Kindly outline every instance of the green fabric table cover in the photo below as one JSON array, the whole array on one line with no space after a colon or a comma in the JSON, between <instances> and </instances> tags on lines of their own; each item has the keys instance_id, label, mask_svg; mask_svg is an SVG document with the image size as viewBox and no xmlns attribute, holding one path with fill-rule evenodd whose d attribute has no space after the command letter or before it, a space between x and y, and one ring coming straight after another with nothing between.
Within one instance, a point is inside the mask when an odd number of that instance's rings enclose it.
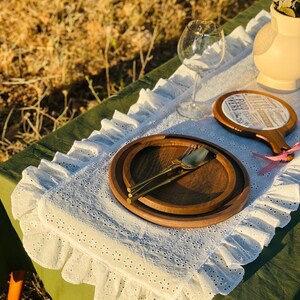
<instances>
[{"instance_id":1,"label":"green fabric table cover","mask_svg":"<svg viewBox=\"0 0 300 300\"><path fill-rule=\"evenodd\" d=\"M64 153L68 151L75 140L80 140L89 136L94 129L99 129L100 123L103 118L111 118L115 109L126 113L131 105L137 101L140 89L153 87L159 78L168 78L176 69L180 63L178 59L174 58L148 74L138 81L123 89L119 94L108 99L55 132L51 133L40 141L32 145L0 166L0 198L2 202L0 209L1 224L0 229L0 286L1 290L5 289L9 273L14 270L21 269L36 271L44 283L47 290L53 299L93 299L93 287L86 285L73 285L63 281L59 270L55 271L43 268L31 261L22 247L22 233L17 222L13 218L11 212L10 196L17 183L21 178L21 172L29 165L37 166L42 158L51 160L56 151L60 151ZM292 221L282 229L277 229L275 237L254 262L245 266L245 274L243 282L225 298L230 299L300 299L300 259L296 252L300 245L300 227L298 223L300 211L292 213ZM257 2L245 11L226 23L224 27L226 34L230 33L234 28L240 25L245 26L249 20L262 9L269 10L270 0L262 0ZM225 296L217 295L216 300Z\"/></svg>"}]
</instances>

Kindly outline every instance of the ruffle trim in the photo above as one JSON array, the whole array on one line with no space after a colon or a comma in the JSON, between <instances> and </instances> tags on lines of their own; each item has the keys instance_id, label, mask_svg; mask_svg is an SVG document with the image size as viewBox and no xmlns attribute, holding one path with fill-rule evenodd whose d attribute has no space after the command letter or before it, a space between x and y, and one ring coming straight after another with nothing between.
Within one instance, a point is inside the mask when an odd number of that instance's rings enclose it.
<instances>
[{"instance_id":1,"label":"ruffle trim","mask_svg":"<svg viewBox=\"0 0 300 300\"><path fill-rule=\"evenodd\" d=\"M12 209L14 217L19 220L24 235L23 244L30 257L42 266L52 269L62 269L62 276L68 281L75 284L84 282L96 286L95 299L155 299L161 298L152 292L119 274L111 271L108 267L101 262L94 259L73 248L69 242L63 240L41 223L38 213L38 202L45 193L70 177L100 157L103 152L110 152L113 147L122 142L125 136L132 135L137 128L154 120L159 109L175 101L181 95L187 91L193 82L193 74L182 65L168 80L160 79L153 90L141 90L139 100L132 106L126 115L116 110L111 120L104 119L101 123L101 129L93 132L88 139L75 142L67 155L58 152L51 162L42 160L38 167L28 167L23 173L22 179L15 189L12 195ZM255 205L246 218L239 224L231 235L226 238L199 268L185 286L176 295L177 299L210 299L217 293L226 294L233 290L242 279L244 274L243 265L253 261L274 236L276 227L284 227L290 220L290 213L298 209L300 198L299 194L300 172L300 158L296 157L293 161L289 163L283 172L276 177L271 189L255 202ZM227 51L227 56L223 65L224 68L237 61L237 57L251 51L254 36L258 30L265 23L269 21L269 15L263 11L249 23L245 30L240 26L227 37L230 47ZM30 246L38 241L41 251L36 251Z\"/></svg>"},{"instance_id":2,"label":"ruffle trim","mask_svg":"<svg viewBox=\"0 0 300 300\"><path fill-rule=\"evenodd\" d=\"M168 80L164 79L160 79L156 84L153 90L147 89L142 89L137 102L131 106L127 114L115 111L111 120L105 119L101 120L101 129L93 131L89 137L80 141L75 141L67 154L57 152L51 162L43 160L37 168L32 166L25 169L22 174L22 178L12 195L12 210L15 218L19 219L36 205L32 199L27 201L30 197L21 197L24 201L22 204L18 203L20 198L20 192L28 191L34 195L40 196L46 191L56 186L58 182L62 181L96 160L100 158L103 152L111 152L112 147L116 147L123 142L124 138L134 134L135 130L148 123L153 122L161 108L171 105L193 85L194 75L192 71L181 65L173 75ZM241 57L245 57L252 50L253 38L256 34L257 30L264 24L269 21L269 14L263 11L251 20L245 30L242 26L237 27L231 34L226 37L227 52L220 68L226 69L238 61ZM203 81L210 77L210 73L208 72L203 75Z\"/></svg>"}]
</instances>

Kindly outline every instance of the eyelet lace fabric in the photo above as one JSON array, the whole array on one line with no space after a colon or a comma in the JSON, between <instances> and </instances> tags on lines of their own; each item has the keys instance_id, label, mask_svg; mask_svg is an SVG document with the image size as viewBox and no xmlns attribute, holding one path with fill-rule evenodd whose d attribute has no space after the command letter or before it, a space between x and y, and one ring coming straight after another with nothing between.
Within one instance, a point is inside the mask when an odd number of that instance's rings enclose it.
<instances>
[{"instance_id":1,"label":"eyelet lace fabric","mask_svg":"<svg viewBox=\"0 0 300 300\"><path fill-rule=\"evenodd\" d=\"M63 278L75 284L84 282L95 286L95 299L211 299L216 293L227 294L235 288L243 278L244 270L242 266L254 260L274 236L276 227L284 227L290 220L290 213L299 207L300 159L298 152L290 163L280 165L262 177L257 174L264 162L252 156L252 152L270 154L270 149L264 144L235 135L222 128L212 116L200 121L184 120L175 113L176 105L191 95L193 79L193 74L182 65L169 79L160 79L153 90L142 90L138 102L132 106L126 115L116 111L112 119L102 121L100 130L92 133L89 138L75 142L68 154L57 153L52 161L42 160L38 167L28 167L24 172L21 180L12 194L12 206L14 217L19 220L24 235L23 244L32 259L46 268L61 269ZM238 158L246 168L251 178L251 191L246 207L239 213L224 222L203 228L189 229L165 228L146 221L130 213L114 197L108 184L108 169L115 153L122 147L134 139L157 133L182 134L198 137L222 146ZM204 74L201 96L212 104L218 96L228 91L246 88L260 90L255 81L257 74L251 55L253 40L258 29L269 20L269 15L262 10L245 28L239 27L226 37L228 46L224 63L217 71ZM285 95L279 95L300 114L299 91ZM300 140L299 125L285 140L291 145Z\"/></svg>"}]
</instances>

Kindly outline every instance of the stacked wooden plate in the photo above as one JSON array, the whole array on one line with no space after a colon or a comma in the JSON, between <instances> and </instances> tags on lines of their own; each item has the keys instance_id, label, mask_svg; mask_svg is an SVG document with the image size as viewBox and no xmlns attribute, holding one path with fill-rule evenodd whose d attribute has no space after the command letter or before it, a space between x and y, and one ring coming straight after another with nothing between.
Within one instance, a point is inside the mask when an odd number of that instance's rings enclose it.
<instances>
[{"instance_id":1,"label":"stacked wooden plate","mask_svg":"<svg viewBox=\"0 0 300 300\"><path fill-rule=\"evenodd\" d=\"M203 227L221 222L239 212L246 204L249 193L249 177L246 170L237 158L223 148L204 140L193 137L180 135L154 135L135 140L118 151L111 163L109 173L109 180L111 188L117 200L130 211L144 219L163 226L181 228ZM156 174L165 167L170 164L172 160L180 156L190 144L203 146L209 151L212 158L208 163L190 172L179 179L153 191L130 204L126 200L128 196L127 188Z\"/></svg>"}]
</instances>

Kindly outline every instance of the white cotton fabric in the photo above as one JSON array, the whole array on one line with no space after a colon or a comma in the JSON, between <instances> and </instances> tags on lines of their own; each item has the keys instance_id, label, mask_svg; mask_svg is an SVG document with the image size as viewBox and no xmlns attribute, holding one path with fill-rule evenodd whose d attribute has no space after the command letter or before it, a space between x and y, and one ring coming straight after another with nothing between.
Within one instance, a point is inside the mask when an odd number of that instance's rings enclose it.
<instances>
[{"instance_id":1,"label":"white cotton fabric","mask_svg":"<svg viewBox=\"0 0 300 300\"><path fill-rule=\"evenodd\" d=\"M290 213L299 208L300 158L298 152L290 163L280 165L262 177L257 174L266 162L252 156L252 151L270 155L270 149L263 143L238 136L222 128L212 116L200 121L191 121L179 117L175 111L176 104L189 98L192 92L193 73L181 65L170 79L160 79L153 90L142 90L137 103L132 106L126 115L116 111L112 119L101 121L101 130L93 132L88 139L75 142L68 154L57 153L51 162L42 160L39 166L27 168L12 195L13 216L19 220L24 235L23 244L32 259L46 268L62 270L62 275L65 280L76 284L84 282L95 286L95 299L211 299L216 293L227 294L234 289L243 278L244 270L242 266L256 259L263 247L268 245L274 235L276 227L284 227L290 220ZM219 145L228 150L242 162L250 175L251 191L246 207L239 213L224 222L203 228L189 229L177 229L161 227L141 219L122 207L112 194L108 181L108 169L115 153L126 144L137 138L158 133L181 134L198 137ZM208 100L209 106L223 93L238 89L249 89L262 90L255 83L257 71L253 63L252 50L253 39L258 29L269 20L269 15L263 11L252 20L245 29L239 27L226 38L228 46L224 63L217 71L204 74L203 79L204 85L197 97ZM293 93L278 95L300 113L299 91ZM291 146L300 139L299 125L285 140Z\"/></svg>"}]
</instances>

